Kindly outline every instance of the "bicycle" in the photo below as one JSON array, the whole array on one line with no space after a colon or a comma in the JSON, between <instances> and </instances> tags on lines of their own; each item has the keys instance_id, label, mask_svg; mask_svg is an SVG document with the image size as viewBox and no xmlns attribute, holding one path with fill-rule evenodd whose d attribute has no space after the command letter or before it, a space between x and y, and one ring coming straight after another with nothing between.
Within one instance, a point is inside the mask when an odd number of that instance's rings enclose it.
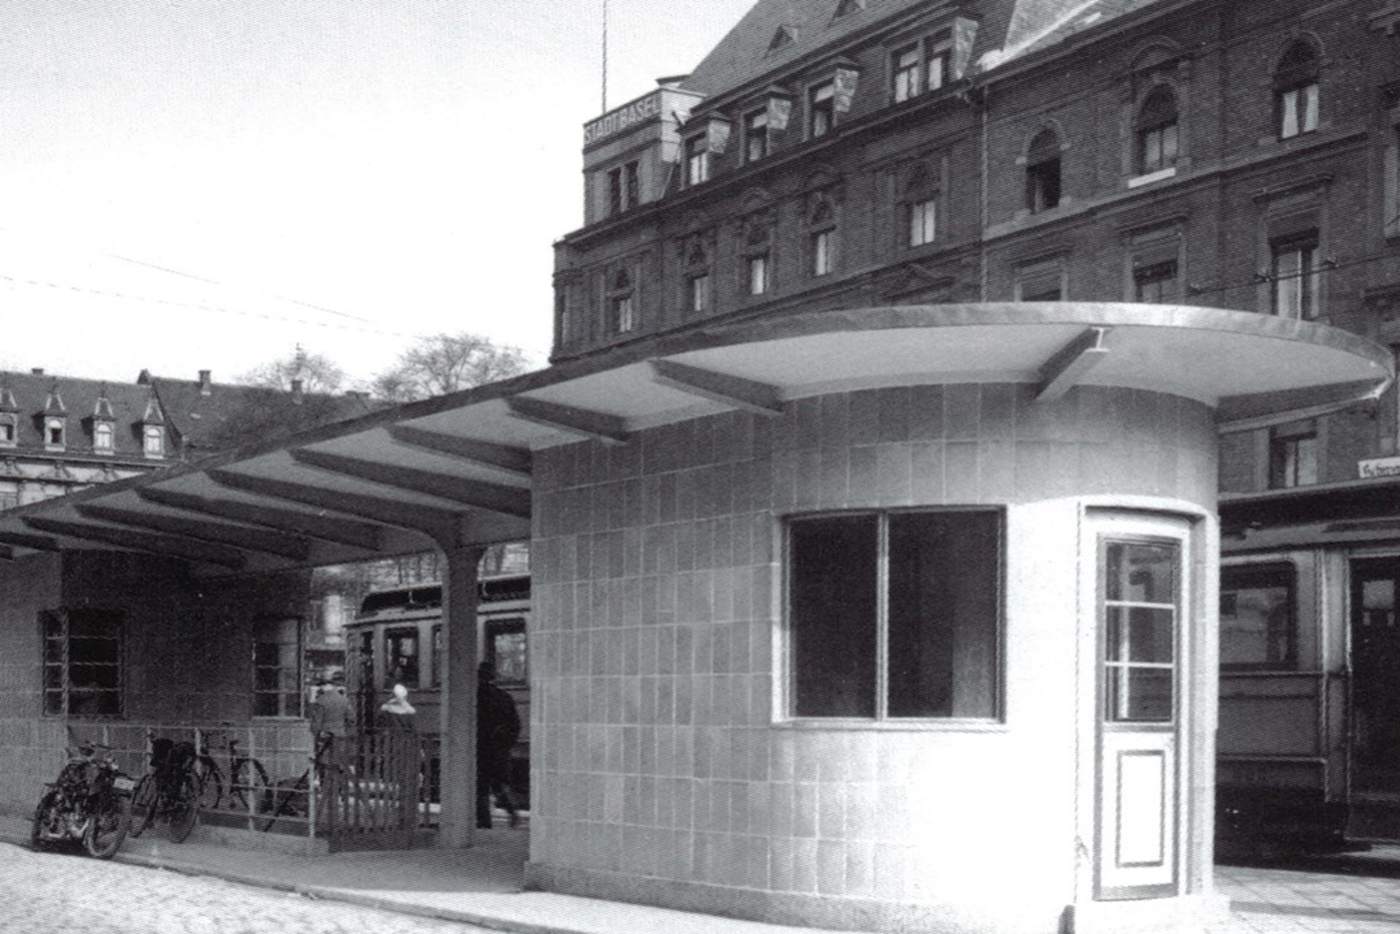
<instances>
[{"instance_id":1,"label":"bicycle","mask_svg":"<svg viewBox=\"0 0 1400 934\"><path fill-rule=\"evenodd\" d=\"M210 737L228 732L224 730L208 730L201 732L195 767L201 781L200 806L207 811L218 810L227 798L230 808L245 812L260 810L267 803L271 783L263 764L255 758L240 754L239 747L242 740L229 736L223 744L230 766L231 783L225 784L224 773L211 753Z\"/></svg>"},{"instance_id":2,"label":"bicycle","mask_svg":"<svg viewBox=\"0 0 1400 934\"><path fill-rule=\"evenodd\" d=\"M260 815L259 831L268 832L282 817L306 817L310 815L310 796L313 781L321 787L327 765L324 757L332 747L335 738L326 733L316 737L314 753L309 759L307 769L290 784L278 782L269 793L271 806L265 815ZM299 799L305 802L300 809L296 808L295 803Z\"/></svg>"},{"instance_id":3,"label":"bicycle","mask_svg":"<svg viewBox=\"0 0 1400 934\"><path fill-rule=\"evenodd\" d=\"M129 835L137 838L160 817L168 821L168 833L172 842L181 843L188 838L198 820L200 795L200 780L195 768L197 752L192 743L156 737L148 732L150 750L149 769L137 785L132 797L132 807L135 815Z\"/></svg>"}]
</instances>

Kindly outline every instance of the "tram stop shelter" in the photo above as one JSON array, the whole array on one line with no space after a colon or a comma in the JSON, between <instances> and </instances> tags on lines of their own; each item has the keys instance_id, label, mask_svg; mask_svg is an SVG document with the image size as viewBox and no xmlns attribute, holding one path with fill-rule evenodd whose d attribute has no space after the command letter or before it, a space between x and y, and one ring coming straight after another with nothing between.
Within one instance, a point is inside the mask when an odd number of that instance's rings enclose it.
<instances>
[{"instance_id":1,"label":"tram stop shelter","mask_svg":"<svg viewBox=\"0 0 1400 934\"><path fill-rule=\"evenodd\" d=\"M443 845L471 842L475 559L484 544L528 536L532 540L530 886L776 922L854 929L1035 932L1200 929L1211 912L1217 589L1216 436L1325 413L1377 396L1394 377L1388 350L1315 322L1192 307L1071 303L876 307L751 321L687 332L1 514L0 636L12 685L0 701L6 736L45 736L33 609L48 600L132 601L130 653L160 653L159 642L192 623L131 580L48 585L34 569L122 550L188 564L194 589L234 588L255 604L259 587L233 584L288 569L437 546L446 554L443 759ZM5 767L0 801L26 796L39 775ZM241 660L210 655L207 681Z\"/></svg>"}]
</instances>

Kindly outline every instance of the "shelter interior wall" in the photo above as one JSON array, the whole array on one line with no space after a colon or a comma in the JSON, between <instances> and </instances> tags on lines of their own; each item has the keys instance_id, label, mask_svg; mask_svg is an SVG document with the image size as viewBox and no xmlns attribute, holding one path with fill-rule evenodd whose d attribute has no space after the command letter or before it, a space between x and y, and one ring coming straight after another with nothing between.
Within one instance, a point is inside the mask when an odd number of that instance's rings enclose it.
<instances>
[{"instance_id":1,"label":"shelter interior wall","mask_svg":"<svg viewBox=\"0 0 1400 934\"><path fill-rule=\"evenodd\" d=\"M76 737L109 743L119 751L119 762L129 771L142 771L146 732L150 727L256 725L253 742L270 767L276 766L273 750L294 749L301 755L306 745L305 726L299 719L253 718L253 620L261 616L302 616L307 608L309 576L305 571L232 578L194 577L183 563L148 555L96 551L32 558L0 567L0 592L5 593L0 624L0 811L27 814L43 782L51 780L61 764L70 729ZM118 718L45 717L42 712L42 650L37 614L57 606L113 609L124 617L122 716Z\"/></svg>"}]
</instances>

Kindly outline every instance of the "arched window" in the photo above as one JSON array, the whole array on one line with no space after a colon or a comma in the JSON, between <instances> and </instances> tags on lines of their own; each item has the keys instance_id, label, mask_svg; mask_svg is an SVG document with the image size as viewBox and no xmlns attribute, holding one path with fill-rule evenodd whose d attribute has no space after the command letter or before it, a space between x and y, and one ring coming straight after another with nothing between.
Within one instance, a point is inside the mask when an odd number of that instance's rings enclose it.
<instances>
[{"instance_id":1,"label":"arched window","mask_svg":"<svg viewBox=\"0 0 1400 934\"><path fill-rule=\"evenodd\" d=\"M1171 88L1160 85L1149 94L1139 110L1135 135L1136 142L1135 167L1138 174L1149 174L1175 166L1179 149L1179 121L1176 97Z\"/></svg>"},{"instance_id":2,"label":"arched window","mask_svg":"<svg viewBox=\"0 0 1400 934\"><path fill-rule=\"evenodd\" d=\"M94 424L94 439L93 444L94 450L104 452L112 452L114 445L114 433L112 423L101 421Z\"/></svg>"},{"instance_id":3,"label":"arched window","mask_svg":"<svg viewBox=\"0 0 1400 934\"><path fill-rule=\"evenodd\" d=\"M1315 131L1319 126L1321 60L1317 48L1309 41L1300 39L1294 42L1284 54L1274 75L1276 129L1280 140Z\"/></svg>"},{"instance_id":4,"label":"arched window","mask_svg":"<svg viewBox=\"0 0 1400 934\"><path fill-rule=\"evenodd\" d=\"M1028 149L1026 161L1026 206L1033 214L1057 207L1061 199L1061 145L1057 133L1047 126L1034 137Z\"/></svg>"},{"instance_id":5,"label":"arched window","mask_svg":"<svg viewBox=\"0 0 1400 934\"><path fill-rule=\"evenodd\" d=\"M818 196L809 216L809 244L810 270L812 275L818 277L830 274L835 269L836 255L836 216L832 203L827 196Z\"/></svg>"}]
</instances>

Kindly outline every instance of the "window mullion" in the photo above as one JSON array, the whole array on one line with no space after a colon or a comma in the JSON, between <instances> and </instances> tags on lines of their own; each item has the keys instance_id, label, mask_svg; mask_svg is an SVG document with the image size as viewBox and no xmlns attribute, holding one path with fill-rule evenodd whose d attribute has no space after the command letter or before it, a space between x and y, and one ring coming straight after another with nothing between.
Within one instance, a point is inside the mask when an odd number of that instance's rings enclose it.
<instances>
[{"instance_id":1,"label":"window mullion","mask_svg":"<svg viewBox=\"0 0 1400 934\"><path fill-rule=\"evenodd\" d=\"M889 635L888 630L889 608L889 514L880 513L877 541L876 685L876 719L883 721L888 717L888 699Z\"/></svg>"}]
</instances>

